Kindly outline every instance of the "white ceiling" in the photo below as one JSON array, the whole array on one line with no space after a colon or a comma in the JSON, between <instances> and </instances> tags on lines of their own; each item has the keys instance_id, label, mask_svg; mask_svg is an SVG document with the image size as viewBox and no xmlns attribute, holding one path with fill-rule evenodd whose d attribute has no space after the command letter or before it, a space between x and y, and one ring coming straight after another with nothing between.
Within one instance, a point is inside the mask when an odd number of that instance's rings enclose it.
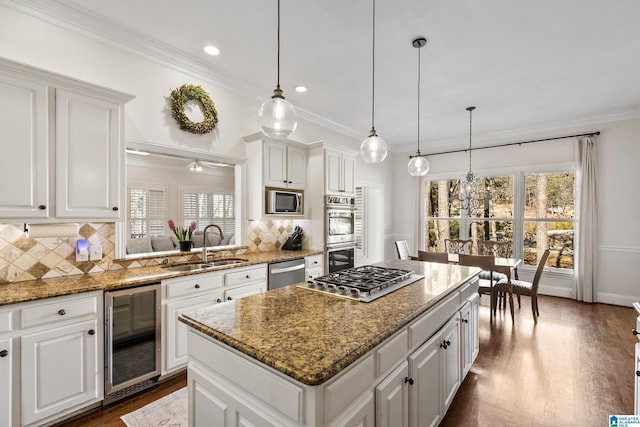
<instances>
[{"instance_id":1,"label":"white ceiling","mask_svg":"<svg viewBox=\"0 0 640 427\"><path fill-rule=\"evenodd\" d=\"M425 36L429 42L422 50L420 133L423 153L468 141L468 106L475 105L473 130L475 136L494 137L566 128L618 117L640 116L640 0L482 0L376 0L376 110L375 127L392 149L414 149L417 136L417 51L410 43L417 36ZM16 8L34 7L67 26L77 26L105 40L187 63L230 87L257 100L270 98L276 82L276 1L258 0L55 0L15 0ZM363 140L371 127L372 47L372 2L368 0L281 0L281 85L287 98L298 108L302 116L333 127ZM221 49L219 57L206 56L201 48L210 42ZM299 83L309 87L307 94L297 94L292 88Z\"/></svg>"}]
</instances>

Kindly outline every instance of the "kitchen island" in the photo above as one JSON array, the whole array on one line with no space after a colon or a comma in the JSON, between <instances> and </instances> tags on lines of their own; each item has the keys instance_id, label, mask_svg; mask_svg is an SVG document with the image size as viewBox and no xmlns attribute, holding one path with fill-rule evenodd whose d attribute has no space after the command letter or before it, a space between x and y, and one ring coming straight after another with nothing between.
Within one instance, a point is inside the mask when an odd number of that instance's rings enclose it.
<instances>
[{"instance_id":1,"label":"kitchen island","mask_svg":"<svg viewBox=\"0 0 640 427\"><path fill-rule=\"evenodd\" d=\"M444 414L477 353L477 268L415 261L389 261L377 265L414 271L424 277L369 304L294 286L184 313L179 319L189 326L188 351L189 416L191 426L218 425L310 426L357 425L393 426L437 424Z\"/></svg>"}]
</instances>

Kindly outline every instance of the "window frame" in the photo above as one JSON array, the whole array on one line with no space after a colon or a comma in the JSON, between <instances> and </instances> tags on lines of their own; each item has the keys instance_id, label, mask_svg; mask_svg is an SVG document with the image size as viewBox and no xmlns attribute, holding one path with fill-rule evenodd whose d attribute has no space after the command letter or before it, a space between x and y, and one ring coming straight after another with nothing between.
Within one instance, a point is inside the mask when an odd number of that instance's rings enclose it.
<instances>
[{"instance_id":1,"label":"window frame","mask_svg":"<svg viewBox=\"0 0 640 427\"><path fill-rule=\"evenodd\" d=\"M144 190L147 198L147 205L144 220L146 227L146 232L144 236L138 238L160 237L165 235L166 230L164 222L166 222L168 213L168 186L163 184L139 182L129 182L127 185L126 222L126 238L131 240L131 225L133 220L137 221L141 218L132 218L131 203L131 193L132 189L137 190ZM163 221L162 234L155 235L151 236L150 231L151 228L149 223L150 219L149 210L149 191L157 191L162 192L163 196L162 205L162 211Z\"/></svg>"},{"instance_id":2,"label":"window frame","mask_svg":"<svg viewBox=\"0 0 640 427\"><path fill-rule=\"evenodd\" d=\"M525 165L517 167L511 167L474 170L477 176L482 178L513 175L513 181L514 200L513 207L513 218L488 218L483 220L496 221L513 221L512 256L517 259L524 259L524 224L527 219L524 214L525 175L549 173L572 172L577 176L577 165L573 162L559 162L536 165ZM424 250L427 221L432 220L460 220L460 238L469 238L468 232L470 223L470 219L463 211L459 217L428 217L424 216L425 194L425 181L452 180L459 180L463 173L453 171L449 173L429 174L421 178L420 193L420 235L424 237L420 239L420 248ZM576 253L579 242L578 230L579 216L579 195L577 191L578 181L574 180L574 216L572 220L565 219L561 221L574 223L574 253ZM544 272L562 277L573 276L575 272L575 261L573 269L564 269L544 266ZM534 271L538 266L529 266L524 264L517 268L524 271Z\"/></svg>"},{"instance_id":3,"label":"window frame","mask_svg":"<svg viewBox=\"0 0 640 427\"><path fill-rule=\"evenodd\" d=\"M208 225L213 223L221 227L225 236L225 237L229 234L237 235L236 229L238 213L237 210L237 201L236 196L234 193L226 191L218 191L214 190L209 187L195 186L180 186L180 223L184 224L186 220L185 211L185 194L190 193L195 193L199 196L201 194L206 194L212 197L212 204L214 196L221 195L226 198L230 196L233 198L233 217L227 217L225 212L223 219L223 225L215 221L214 211L212 210L210 218L206 218L206 223L202 223L205 218L201 218L196 213L196 218L189 218L189 222L194 221L196 222L196 230L202 231ZM226 228L226 224L231 224L233 230L231 231ZM198 206L196 206L196 211L198 211Z\"/></svg>"}]
</instances>

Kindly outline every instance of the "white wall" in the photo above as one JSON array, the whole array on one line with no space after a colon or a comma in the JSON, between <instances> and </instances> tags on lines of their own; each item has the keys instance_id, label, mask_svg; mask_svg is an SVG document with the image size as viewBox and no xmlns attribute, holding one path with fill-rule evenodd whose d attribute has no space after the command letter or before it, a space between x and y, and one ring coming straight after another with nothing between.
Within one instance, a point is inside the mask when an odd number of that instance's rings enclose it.
<instances>
[{"instance_id":1,"label":"white wall","mask_svg":"<svg viewBox=\"0 0 640 427\"><path fill-rule=\"evenodd\" d=\"M624 121L601 123L589 127L558 130L546 135L532 135L511 140L483 141L482 145L498 144L599 130L602 134L596 137L598 161L598 204L599 226L597 298L601 302L623 305L629 305L640 298L640 229L634 217L640 212L640 196L636 187L640 182L640 119L632 119ZM489 173L496 168L527 167L557 163L573 162L575 155L574 138L497 149L474 151L472 158L472 169L480 174ZM418 190L411 182L416 180L405 173L395 175L393 204L396 212L393 224L394 235L386 235L387 256L394 255L393 241L397 238L407 238L411 244L417 232L417 210L413 209ZM457 177L468 169L468 153L430 156L430 172L428 176ZM541 293L566 297L574 297L573 281L558 275L546 275L541 284ZM407 154L395 156L395 169L406 171ZM520 278L531 281L531 275L525 272Z\"/></svg>"}]
</instances>

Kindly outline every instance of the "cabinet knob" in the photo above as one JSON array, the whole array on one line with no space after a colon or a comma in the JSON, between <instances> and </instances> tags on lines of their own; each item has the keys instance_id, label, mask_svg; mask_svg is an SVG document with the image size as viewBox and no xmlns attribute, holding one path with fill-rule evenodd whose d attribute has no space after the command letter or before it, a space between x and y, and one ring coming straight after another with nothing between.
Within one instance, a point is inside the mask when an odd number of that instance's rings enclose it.
<instances>
[{"instance_id":1,"label":"cabinet knob","mask_svg":"<svg viewBox=\"0 0 640 427\"><path fill-rule=\"evenodd\" d=\"M94 329L90 329L88 332L89 335L93 335L95 334L95 330Z\"/></svg>"},{"instance_id":2,"label":"cabinet knob","mask_svg":"<svg viewBox=\"0 0 640 427\"><path fill-rule=\"evenodd\" d=\"M412 385L414 384L414 379L410 377L405 377L405 383L409 383L407 384Z\"/></svg>"},{"instance_id":3,"label":"cabinet knob","mask_svg":"<svg viewBox=\"0 0 640 427\"><path fill-rule=\"evenodd\" d=\"M440 347L446 350L451 343L449 342L451 341L445 340L440 344Z\"/></svg>"},{"instance_id":4,"label":"cabinet knob","mask_svg":"<svg viewBox=\"0 0 640 427\"><path fill-rule=\"evenodd\" d=\"M230 297L229 295L227 298L228 301L231 301L232 299L231 295Z\"/></svg>"},{"instance_id":5,"label":"cabinet knob","mask_svg":"<svg viewBox=\"0 0 640 427\"><path fill-rule=\"evenodd\" d=\"M200 288L200 285L199 284L195 284L195 288L198 289Z\"/></svg>"},{"instance_id":6,"label":"cabinet knob","mask_svg":"<svg viewBox=\"0 0 640 427\"><path fill-rule=\"evenodd\" d=\"M58 314L62 316L63 316L67 313L66 312L64 309L60 309L59 311L58 309Z\"/></svg>"},{"instance_id":7,"label":"cabinet knob","mask_svg":"<svg viewBox=\"0 0 640 427\"><path fill-rule=\"evenodd\" d=\"M637 370L636 373L636 375L640 377L640 370ZM2 357L4 357L3 355Z\"/></svg>"},{"instance_id":8,"label":"cabinet knob","mask_svg":"<svg viewBox=\"0 0 640 427\"><path fill-rule=\"evenodd\" d=\"M245 277L246 279L250 279L251 277L251 276L247 274Z\"/></svg>"},{"instance_id":9,"label":"cabinet knob","mask_svg":"<svg viewBox=\"0 0 640 427\"><path fill-rule=\"evenodd\" d=\"M464 318L462 320L463 323L468 323L468 319Z\"/></svg>"},{"instance_id":10,"label":"cabinet knob","mask_svg":"<svg viewBox=\"0 0 640 427\"><path fill-rule=\"evenodd\" d=\"M0 352L0 357L6 357L8 355L8 351L7 350L3 350L1 351Z\"/></svg>"},{"instance_id":11,"label":"cabinet knob","mask_svg":"<svg viewBox=\"0 0 640 427\"><path fill-rule=\"evenodd\" d=\"M635 329L633 329L632 332L633 335L637 335L640 333Z\"/></svg>"},{"instance_id":12,"label":"cabinet knob","mask_svg":"<svg viewBox=\"0 0 640 427\"><path fill-rule=\"evenodd\" d=\"M112 207L113 212L114 211L118 211L120 209L117 207Z\"/></svg>"},{"instance_id":13,"label":"cabinet knob","mask_svg":"<svg viewBox=\"0 0 640 427\"><path fill-rule=\"evenodd\" d=\"M38 208L40 210L44 210L46 209L46 205L39 205Z\"/></svg>"},{"instance_id":14,"label":"cabinet knob","mask_svg":"<svg viewBox=\"0 0 640 427\"><path fill-rule=\"evenodd\" d=\"M291 181L287 181L288 184L291 184L293 182Z\"/></svg>"},{"instance_id":15,"label":"cabinet knob","mask_svg":"<svg viewBox=\"0 0 640 427\"><path fill-rule=\"evenodd\" d=\"M221 303L222 301L219 297L217 300L216 298L216 303Z\"/></svg>"}]
</instances>

